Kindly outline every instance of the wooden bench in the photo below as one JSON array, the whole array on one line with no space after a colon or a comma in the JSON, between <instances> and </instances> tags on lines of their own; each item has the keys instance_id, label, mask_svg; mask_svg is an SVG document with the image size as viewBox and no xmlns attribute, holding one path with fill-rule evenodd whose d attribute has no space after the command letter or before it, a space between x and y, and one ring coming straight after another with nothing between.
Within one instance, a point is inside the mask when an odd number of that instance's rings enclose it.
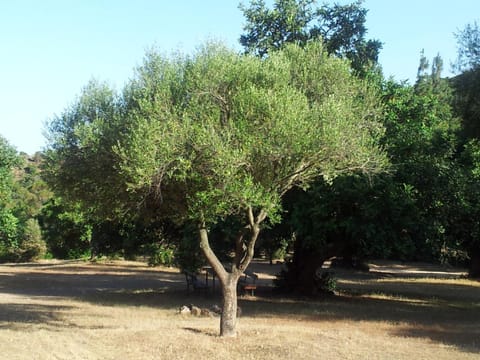
<instances>
[{"instance_id":1,"label":"wooden bench","mask_svg":"<svg viewBox=\"0 0 480 360\"><path fill-rule=\"evenodd\" d=\"M203 291L207 291L209 287L207 284L199 280L198 281L197 275L193 273L188 271L184 271L185 276L186 278L187 288L187 292L189 292L191 286L194 291L199 290Z\"/></svg>"},{"instance_id":2,"label":"wooden bench","mask_svg":"<svg viewBox=\"0 0 480 360\"><path fill-rule=\"evenodd\" d=\"M254 292L257 288L256 282L258 278L258 275L251 271L247 270L246 270L241 278L240 277L239 284L240 288L242 289L244 293L246 293L250 292L251 295L254 296Z\"/></svg>"}]
</instances>

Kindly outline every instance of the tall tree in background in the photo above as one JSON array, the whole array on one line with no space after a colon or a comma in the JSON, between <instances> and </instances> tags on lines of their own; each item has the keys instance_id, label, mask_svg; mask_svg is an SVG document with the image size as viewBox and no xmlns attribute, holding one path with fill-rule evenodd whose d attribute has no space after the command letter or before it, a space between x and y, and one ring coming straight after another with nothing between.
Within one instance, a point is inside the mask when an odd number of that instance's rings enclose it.
<instances>
[{"instance_id":1,"label":"tall tree in background","mask_svg":"<svg viewBox=\"0 0 480 360\"><path fill-rule=\"evenodd\" d=\"M0 136L0 247L1 247L0 251L2 254L9 248L17 244L18 220L14 215L13 210L15 205L13 201L13 194L14 180L13 171L21 162L20 158L14 148L8 143L6 139Z\"/></svg>"},{"instance_id":2,"label":"tall tree in background","mask_svg":"<svg viewBox=\"0 0 480 360\"><path fill-rule=\"evenodd\" d=\"M38 154L30 158L25 154L18 154L14 148L10 146L4 138L0 136L0 261L29 261L43 255L46 250L37 219L38 214L45 201L50 197L50 193L39 175L39 168L42 157Z\"/></svg>"},{"instance_id":3,"label":"tall tree in background","mask_svg":"<svg viewBox=\"0 0 480 360\"><path fill-rule=\"evenodd\" d=\"M460 125L451 108L452 91L449 87L447 80L441 78L442 60L437 55L430 66L426 58L422 56L415 86L386 80L382 85L385 133L382 142L392 164L390 173L370 178L359 175L338 177L329 185L321 180L305 192L297 192L290 210L290 220L295 232L294 256L282 278L287 289L310 294L319 290L314 274L320 270L325 259L342 256L345 264L358 265L364 257L375 257L407 260L457 261L456 254L461 253L462 241L454 238L461 226L455 221L460 218L463 188L461 172L456 162L458 144L457 135Z\"/></svg>"},{"instance_id":4,"label":"tall tree in background","mask_svg":"<svg viewBox=\"0 0 480 360\"><path fill-rule=\"evenodd\" d=\"M387 150L392 157L392 161L395 171L394 181L409 190L416 209L416 226L409 232L417 255L422 258L434 260L448 260L448 250L450 246L450 234L454 225L452 215L458 204L458 168L456 162L460 124L450 105L453 94L447 80L441 78L442 60L438 55L433 59L431 67L422 55L416 83L412 86L387 82L384 98L386 107L385 125L387 130L385 140Z\"/></svg>"},{"instance_id":5,"label":"tall tree in background","mask_svg":"<svg viewBox=\"0 0 480 360\"><path fill-rule=\"evenodd\" d=\"M480 278L480 141L477 139L470 139L464 147L462 154L461 162L464 171L460 189L462 196L462 205L454 215L453 220L457 223L455 238L463 250L467 252L469 259L469 276L476 278Z\"/></svg>"},{"instance_id":6,"label":"tall tree in background","mask_svg":"<svg viewBox=\"0 0 480 360\"><path fill-rule=\"evenodd\" d=\"M311 32L313 36L319 34L326 43L326 47L328 52L337 56L349 59L354 70L361 74L368 68L377 63L379 52L382 46L380 40L366 40L367 30L365 24L368 10L362 7L364 0L358 0L350 4L346 5L335 4L332 6L325 5L318 9L316 13L318 20L318 24L313 28Z\"/></svg>"},{"instance_id":7,"label":"tall tree in background","mask_svg":"<svg viewBox=\"0 0 480 360\"><path fill-rule=\"evenodd\" d=\"M461 73L451 80L455 91L454 108L458 114L462 119L464 129L463 134L464 138L480 138L480 100L478 96L480 89L480 29L476 22L473 24L469 24L461 31L456 34L458 58L454 68Z\"/></svg>"},{"instance_id":8,"label":"tall tree in background","mask_svg":"<svg viewBox=\"0 0 480 360\"><path fill-rule=\"evenodd\" d=\"M89 250L94 258L100 249L112 248L119 249L119 244L123 241L117 236L108 239L105 232L117 233L123 223L134 222L138 215L122 211L122 204L129 203L128 194L123 191L116 180L117 164L111 150L117 141L115 133L121 131L120 117L123 110L119 97L106 83L92 80L82 90L81 94L71 106L49 123L48 134L51 149L45 153L46 167L43 175L57 197L49 203L41 215L45 233L54 253L61 256L80 255L87 255ZM59 222L51 222L58 216Z\"/></svg>"},{"instance_id":9,"label":"tall tree in background","mask_svg":"<svg viewBox=\"0 0 480 360\"><path fill-rule=\"evenodd\" d=\"M463 147L460 162L464 169L463 194L463 205L456 214L457 223L462 225L457 234L458 240L467 251L470 258L470 276L480 277L480 235L479 206L480 200L479 175L480 103L479 95L480 91L480 29L476 21L472 24L467 24L464 29L456 33L458 52L458 57L454 68L461 73L450 80L455 90L454 109L462 121L463 128L461 134Z\"/></svg>"},{"instance_id":10,"label":"tall tree in background","mask_svg":"<svg viewBox=\"0 0 480 360\"><path fill-rule=\"evenodd\" d=\"M376 118L377 110L377 95L363 82L352 76L346 63L327 56L320 43L311 42L303 49L295 45L286 46L283 51L272 52L264 59L236 54L220 46L206 46L192 57L166 58L152 52L126 89L116 111L84 113L89 116L78 117L71 110L52 122L50 129L53 141L49 155L52 160L50 174L55 183L85 204L85 199L91 199L82 186L96 186L97 200L89 206L102 212L113 207L102 198L113 188L117 190L116 199L122 200L119 208L135 212L147 201L155 202L163 216L196 224L199 243L204 255L217 274L223 289L223 307L220 330L222 336L236 336L237 282L253 258L255 244L264 221L275 222L278 218L281 197L294 186L306 186L319 176L330 178L349 171L378 172L386 165L386 158L376 145L376 139L383 131ZM219 220L234 216L240 225L233 240L234 255L231 266L225 267L212 249L209 231ZM91 169L78 177L71 176L74 167L95 169L107 159L112 163L102 175Z\"/></svg>"},{"instance_id":11,"label":"tall tree in background","mask_svg":"<svg viewBox=\"0 0 480 360\"><path fill-rule=\"evenodd\" d=\"M240 9L242 10L247 22L244 28L245 33L240 38L240 42L247 53L251 53L262 57L271 51L278 50L288 43L295 43L303 47L312 38L310 33L312 24L315 17L315 9L313 9L314 0L278 0L274 2L273 9L269 9L263 0L252 0L248 6L241 4Z\"/></svg>"},{"instance_id":12,"label":"tall tree in background","mask_svg":"<svg viewBox=\"0 0 480 360\"><path fill-rule=\"evenodd\" d=\"M107 84L92 79L82 90L81 94L71 106L50 122L47 132L50 149L45 153L46 169L43 175L55 193L61 196L63 202L74 204L78 201L82 202L84 215L95 214L102 218L110 217L118 209L117 201L122 192L117 188L114 176L115 172L115 165L111 153L111 149L116 143L113 133L117 130L120 107L117 95ZM79 188L79 179L85 179ZM102 214L102 210L110 209L108 213Z\"/></svg>"},{"instance_id":13,"label":"tall tree in background","mask_svg":"<svg viewBox=\"0 0 480 360\"><path fill-rule=\"evenodd\" d=\"M240 37L240 42L246 52L262 56L266 55L269 51L281 48L287 43L295 43L303 47L308 41L321 38L328 53L340 57L348 59L355 70L361 75L377 63L378 55L382 45L378 40L365 40L367 30L365 26L367 10L362 7L364 1L360 0L347 5L334 4L333 6L324 5L319 8L315 7L316 1L312 0L275 0L272 10L268 8L263 0L252 0L248 6L241 4L240 8L243 12L247 22L244 28L245 33Z\"/></svg>"},{"instance_id":14,"label":"tall tree in background","mask_svg":"<svg viewBox=\"0 0 480 360\"><path fill-rule=\"evenodd\" d=\"M480 29L476 21L472 24L467 24L463 30L459 31L455 34L457 41L457 51L458 55L457 60L454 66L456 70L462 72L475 70L479 68L480 64Z\"/></svg>"}]
</instances>

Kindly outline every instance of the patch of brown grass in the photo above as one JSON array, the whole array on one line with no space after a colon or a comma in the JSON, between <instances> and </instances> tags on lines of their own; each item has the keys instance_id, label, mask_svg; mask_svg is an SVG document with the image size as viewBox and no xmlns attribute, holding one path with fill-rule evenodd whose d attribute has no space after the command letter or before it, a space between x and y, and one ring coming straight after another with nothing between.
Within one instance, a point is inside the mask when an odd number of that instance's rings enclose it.
<instances>
[{"instance_id":1,"label":"patch of brown grass","mask_svg":"<svg viewBox=\"0 0 480 360\"><path fill-rule=\"evenodd\" d=\"M62 263L46 266L0 266L0 342L2 346L1 358L9 359L284 359L478 359L480 352L480 284L466 280L382 278L340 275L338 296L317 300L276 296L265 291L257 297L244 297L239 301L244 313L239 321L239 338L226 340L218 337L219 319L215 317L201 318L179 315L176 310L180 305L192 303L207 307L219 302L219 297L186 293L183 276L170 269L150 269L136 263L124 265L118 262L113 264Z\"/></svg>"}]
</instances>

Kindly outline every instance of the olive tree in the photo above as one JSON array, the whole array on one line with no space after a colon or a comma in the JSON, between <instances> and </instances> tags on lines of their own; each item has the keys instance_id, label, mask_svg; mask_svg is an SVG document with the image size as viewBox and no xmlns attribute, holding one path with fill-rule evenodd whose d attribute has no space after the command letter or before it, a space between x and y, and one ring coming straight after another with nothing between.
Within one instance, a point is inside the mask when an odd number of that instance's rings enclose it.
<instances>
[{"instance_id":1,"label":"olive tree","mask_svg":"<svg viewBox=\"0 0 480 360\"><path fill-rule=\"evenodd\" d=\"M374 137L382 130L375 118L376 110L375 94L363 83L352 77L346 63L326 56L320 43L313 43L303 49L293 45L264 59L238 55L221 47L207 46L190 58L169 60L155 54L149 57L126 95L138 104L129 113L127 136L121 138L115 150L121 160L120 173L131 192L146 194L154 190L159 201L175 197L175 202L166 205L178 216L186 217L197 224L201 249L220 280L223 292L223 308L220 331L222 336L234 336L236 332L237 282L254 256L254 247L264 221L268 218L273 221L279 213L281 196L294 186L305 186L319 176L331 178L340 173L357 170L368 172L379 171L386 160L375 144ZM235 253L231 266L225 268L211 248L209 240L209 227L217 221L233 214L244 221L235 238Z\"/></svg>"},{"instance_id":2,"label":"olive tree","mask_svg":"<svg viewBox=\"0 0 480 360\"><path fill-rule=\"evenodd\" d=\"M383 130L377 121L378 108L376 92L366 84L353 76L347 62L329 57L319 42L311 42L304 49L292 44L264 58L237 54L220 45L208 44L191 56L166 57L154 52L149 53L132 80L125 88L111 122L98 115L81 124L82 131L67 132L77 136L72 147L56 158L55 172L57 181L61 182L62 166L74 166L61 158L78 150L83 154L75 158L77 168L92 161L81 157L88 152L82 149L82 140L105 150L105 144L113 144L108 154L87 150L109 161L96 160L108 167L104 176L95 171L86 171L69 190L81 189L81 183L96 184L114 189L116 199L127 199L123 203L124 210L137 211L144 204L155 204L162 216L195 224L201 250L217 275L223 292L223 308L219 333L226 337L236 336L237 282L253 258L255 244L265 220L275 222L280 217L281 197L294 186L306 186L318 177L331 178L350 171L379 172L386 165L386 158L375 142ZM225 267L212 249L208 230L221 220L233 216L242 224L235 235L231 265ZM107 190L98 189L97 202L106 201ZM57 132L53 138L61 139L63 134Z\"/></svg>"}]
</instances>

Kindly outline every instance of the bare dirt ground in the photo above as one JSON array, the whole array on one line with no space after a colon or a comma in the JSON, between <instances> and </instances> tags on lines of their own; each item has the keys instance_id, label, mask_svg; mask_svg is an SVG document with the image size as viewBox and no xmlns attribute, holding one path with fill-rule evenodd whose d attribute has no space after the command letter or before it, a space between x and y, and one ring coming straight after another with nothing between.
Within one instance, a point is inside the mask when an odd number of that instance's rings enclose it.
<instances>
[{"instance_id":1,"label":"bare dirt ground","mask_svg":"<svg viewBox=\"0 0 480 360\"><path fill-rule=\"evenodd\" d=\"M202 308L221 303L218 292L205 294L187 293L184 276L175 269L163 268L150 268L139 262L114 261L101 263L49 261L34 264L0 265L0 359L298 359L480 359L480 282L465 279L463 270L434 267L428 264L398 264L377 261L371 265L372 272L364 273L335 269L338 280L337 295L321 299L309 299L281 296L272 292L271 281L282 265L271 266L258 260L251 269L259 274L262 287L254 296L242 296L239 301L243 314L239 321L240 336L232 341L218 338L219 319L215 317L199 318L179 315L177 311L181 305L192 303Z\"/></svg>"}]
</instances>

